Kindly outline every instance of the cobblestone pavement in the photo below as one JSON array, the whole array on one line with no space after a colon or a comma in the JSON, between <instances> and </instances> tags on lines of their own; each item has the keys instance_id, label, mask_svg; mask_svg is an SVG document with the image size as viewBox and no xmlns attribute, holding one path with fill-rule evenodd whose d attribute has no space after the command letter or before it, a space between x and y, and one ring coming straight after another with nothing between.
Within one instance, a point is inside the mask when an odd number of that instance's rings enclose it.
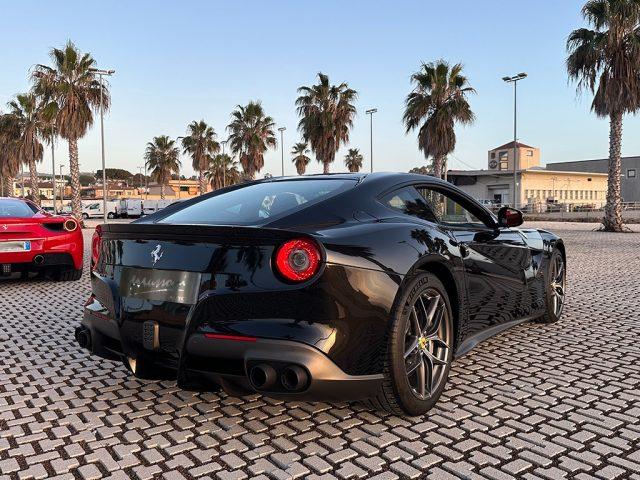
<instances>
[{"instance_id":1,"label":"cobblestone pavement","mask_svg":"<svg viewBox=\"0 0 640 480\"><path fill-rule=\"evenodd\" d=\"M91 357L77 347L72 336L90 287L87 278L74 283L8 281L0 284L0 477L7 478L152 478L286 479L291 478L563 478L640 478L640 367L638 277L640 270L640 234L605 234L556 223L547 225L565 237L568 254L569 296L563 319L555 325L524 324L486 342L454 364L450 382L436 409L422 418L400 418L345 404L285 403L256 396L237 398L215 393L200 394L179 390L174 383L137 380L129 376L121 365Z\"/></svg>"}]
</instances>

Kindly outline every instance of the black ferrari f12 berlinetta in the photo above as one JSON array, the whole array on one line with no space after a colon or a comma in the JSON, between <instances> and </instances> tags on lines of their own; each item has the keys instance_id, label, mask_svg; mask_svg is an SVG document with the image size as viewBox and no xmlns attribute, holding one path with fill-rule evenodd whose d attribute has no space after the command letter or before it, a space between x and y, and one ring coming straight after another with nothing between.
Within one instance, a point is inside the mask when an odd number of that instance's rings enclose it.
<instances>
[{"instance_id":1,"label":"black ferrari f12 berlinetta","mask_svg":"<svg viewBox=\"0 0 640 480\"><path fill-rule=\"evenodd\" d=\"M98 226L92 240L92 292L75 336L82 347L103 358L121 360L137 377L178 380L177 384L203 390L222 388L234 396L257 392L280 398L330 401L361 400L375 408L412 415L423 414L435 404L444 389L453 360L483 340L523 321L550 323L559 320L565 299L566 263L564 242L545 230L518 228L524 219L518 210L504 207L496 215L452 185L429 176L394 173L372 173L271 178L225 188L172 206L131 223Z\"/></svg>"}]
</instances>

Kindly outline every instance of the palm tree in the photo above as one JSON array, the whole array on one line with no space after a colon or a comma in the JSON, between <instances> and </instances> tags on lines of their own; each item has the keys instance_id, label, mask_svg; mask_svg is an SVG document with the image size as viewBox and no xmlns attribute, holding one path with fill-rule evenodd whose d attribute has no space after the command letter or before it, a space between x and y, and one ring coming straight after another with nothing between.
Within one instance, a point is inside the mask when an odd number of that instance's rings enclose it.
<instances>
[{"instance_id":1,"label":"palm tree","mask_svg":"<svg viewBox=\"0 0 640 480\"><path fill-rule=\"evenodd\" d=\"M594 94L591 109L600 117L608 117L610 123L608 185L604 222L604 231L623 231L620 186L622 125L624 114L638 112L640 108L640 0L590 0L582 7L582 15L594 29L582 28L572 31L567 40L568 56L566 62L569 78L577 82L578 90L588 90Z\"/></svg>"},{"instance_id":2,"label":"palm tree","mask_svg":"<svg viewBox=\"0 0 640 480\"><path fill-rule=\"evenodd\" d=\"M182 146L185 154L191 155L193 162L193 167L199 174L199 189L201 195L207 192L207 182L205 177L205 173L208 169L211 156L218 153L220 146L216 139L216 134L214 129L202 121L193 121L188 127L188 135L182 139Z\"/></svg>"},{"instance_id":3,"label":"palm tree","mask_svg":"<svg viewBox=\"0 0 640 480\"><path fill-rule=\"evenodd\" d=\"M110 103L110 98L107 84L101 84L92 70L96 66L96 62L89 53L81 53L70 40L63 49L52 49L50 55L54 66L37 65L33 71L34 88L35 92L51 102L57 112L56 117L57 132L60 136L68 141L71 184L72 190L72 211L74 216L81 219L81 210L78 149L78 140L84 136L93 123L93 112L99 108L102 92L104 109L108 110Z\"/></svg>"},{"instance_id":4,"label":"palm tree","mask_svg":"<svg viewBox=\"0 0 640 480\"><path fill-rule=\"evenodd\" d=\"M359 149L355 148L356 149L349 149L347 154L344 160L349 172L358 172L362 166L363 158L362 154L360 154Z\"/></svg>"},{"instance_id":5,"label":"palm tree","mask_svg":"<svg viewBox=\"0 0 640 480\"><path fill-rule=\"evenodd\" d=\"M0 113L0 176L3 182L2 189L4 195L10 197L14 196L13 182L20 168L19 144L18 139L20 135L20 131L17 123L13 115Z\"/></svg>"},{"instance_id":6,"label":"palm tree","mask_svg":"<svg viewBox=\"0 0 640 480\"><path fill-rule=\"evenodd\" d=\"M356 109L353 103L357 97L357 92L349 87L347 83L342 83L336 86L330 84L328 76L318 72L319 83L310 87L303 86L298 89L299 96L296 101L298 115L301 117L298 127L305 141L309 142L312 150L315 154L318 161L323 164L324 173L329 173L329 166L335 159L336 153L342 144L348 143L350 130L356 113Z\"/></svg>"},{"instance_id":7,"label":"palm tree","mask_svg":"<svg viewBox=\"0 0 640 480\"><path fill-rule=\"evenodd\" d=\"M205 174L206 178L210 183L214 190L239 183L241 178L241 175L237 167L237 163L227 154L219 154L209 158L209 163L208 170Z\"/></svg>"},{"instance_id":8,"label":"palm tree","mask_svg":"<svg viewBox=\"0 0 640 480\"><path fill-rule=\"evenodd\" d=\"M407 96L403 118L407 133L419 127L418 144L419 148L424 154L426 159L433 158L433 166L434 176L441 178L446 157L454 151L456 142L455 123L470 124L474 121L474 115L467 100L467 95L476 92L473 88L469 86L468 80L462 73L463 66L459 63L451 66L444 59L422 65L420 70L411 76L411 81L415 86L411 93Z\"/></svg>"},{"instance_id":9,"label":"palm tree","mask_svg":"<svg viewBox=\"0 0 640 480\"><path fill-rule=\"evenodd\" d=\"M144 158L146 162L146 166L150 173L152 179L160 184L161 194L161 199L165 199L165 186L171 178L172 174L178 174L181 165L179 159L179 150L174 141L164 134L163 136L154 137L152 142L148 143L145 151Z\"/></svg>"},{"instance_id":10,"label":"palm tree","mask_svg":"<svg viewBox=\"0 0 640 480\"><path fill-rule=\"evenodd\" d=\"M22 160L20 154L20 137L21 135L20 126L15 115L7 113L3 115L0 111L0 176L3 182L2 191L6 192L6 196L12 197L15 196L14 182L16 177L20 171L22 166Z\"/></svg>"},{"instance_id":11,"label":"palm tree","mask_svg":"<svg viewBox=\"0 0 640 480\"><path fill-rule=\"evenodd\" d=\"M232 120L227 129L230 133L228 140L233 154L238 156L241 165L247 177L253 179L256 173L260 171L264 165L264 153L269 148L275 148L277 144L274 128L275 124L271 116L266 116L260 101L251 101L245 106L238 105L236 110L232 112Z\"/></svg>"},{"instance_id":12,"label":"palm tree","mask_svg":"<svg viewBox=\"0 0 640 480\"><path fill-rule=\"evenodd\" d=\"M8 102L9 110L15 121L19 136L16 140L17 142L18 153L20 161L28 166L30 174L31 195L34 202L40 204L39 186L36 163L42 161L44 148L40 138L46 136L46 129L49 124L44 118L43 109L43 103L34 93L26 93L28 94L17 95L15 100Z\"/></svg>"},{"instance_id":13,"label":"palm tree","mask_svg":"<svg viewBox=\"0 0 640 480\"><path fill-rule=\"evenodd\" d=\"M291 153L293 156L292 163L294 163L296 167L297 173L300 175L304 175L306 170L307 165L311 162L311 158L306 155L309 151L308 147L306 142L297 142L293 147Z\"/></svg>"}]
</instances>

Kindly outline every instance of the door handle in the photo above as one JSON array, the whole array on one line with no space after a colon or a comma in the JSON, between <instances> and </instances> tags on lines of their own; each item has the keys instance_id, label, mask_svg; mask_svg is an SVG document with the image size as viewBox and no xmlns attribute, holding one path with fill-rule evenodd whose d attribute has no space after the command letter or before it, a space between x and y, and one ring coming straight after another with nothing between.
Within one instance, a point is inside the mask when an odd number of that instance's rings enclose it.
<instances>
[{"instance_id":1,"label":"door handle","mask_svg":"<svg viewBox=\"0 0 640 480\"><path fill-rule=\"evenodd\" d=\"M460 244L459 242L459 247L462 259L463 258L465 258L469 256L469 248L467 244L461 242Z\"/></svg>"}]
</instances>

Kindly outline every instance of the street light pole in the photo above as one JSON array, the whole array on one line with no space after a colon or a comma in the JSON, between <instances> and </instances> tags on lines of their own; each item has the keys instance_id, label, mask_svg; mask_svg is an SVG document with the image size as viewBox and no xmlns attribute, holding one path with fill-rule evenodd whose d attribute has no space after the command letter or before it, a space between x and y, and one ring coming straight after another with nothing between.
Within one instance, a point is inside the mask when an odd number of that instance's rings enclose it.
<instances>
[{"instance_id":1,"label":"street light pole","mask_svg":"<svg viewBox=\"0 0 640 480\"><path fill-rule=\"evenodd\" d=\"M222 150L222 156L223 162L225 162L222 166L222 188L225 188L226 184L226 162L225 151L225 147L228 141L229 140L223 140L222 142L221 140Z\"/></svg>"},{"instance_id":2,"label":"street light pole","mask_svg":"<svg viewBox=\"0 0 640 480\"><path fill-rule=\"evenodd\" d=\"M372 125L373 118L373 114L377 112L377 108L373 108L365 111L366 114L370 116L370 156L371 172L373 172L373 123Z\"/></svg>"},{"instance_id":3,"label":"street light pole","mask_svg":"<svg viewBox=\"0 0 640 480\"><path fill-rule=\"evenodd\" d=\"M53 208L55 214L56 206L56 196L57 198L56 189L56 171L55 167L54 138L54 128L52 124L51 129L51 144L52 166L52 174L53 190L52 188L53 194Z\"/></svg>"},{"instance_id":4,"label":"street light pole","mask_svg":"<svg viewBox=\"0 0 640 480\"><path fill-rule=\"evenodd\" d=\"M281 151L282 171L282 176L284 176L284 150L283 133L286 129L286 127L281 127L277 129L280 131L281 137Z\"/></svg>"},{"instance_id":5,"label":"street light pole","mask_svg":"<svg viewBox=\"0 0 640 480\"><path fill-rule=\"evenodd\" d=\"M62 170L65 165L61 164L59 167L60 171L60 177L61 187L60 196L60 209L59 213L61 213L63 209L64 205L63 206L64 196L64 185L63 181ZM54 176L54 184L55 182L55 174Z\"/></svg>"},{"instance_id":6,"label":"street light pole","mask_svg":"<svg viewBox=\"0 0 640 480\"><path fill-rule=\"evenodd\" d=\"M522 72L510 77L509 76L503 77L502 80L508 83L513 83L514 87L514 107L513 128L514 132L513 149L513 202L514 208L517 208L517 168L518 160L517 155L518 151L517 140L517 82L527 77L526 73Z\"/></svg>"},{"instance_id":7,"label":"street light pole","mask_svg":"<svg viewBox=\"0 0 640 480\"><path fill-rule=\"evenodd\" d=\"M177 176L178 178L178 198L181 198L181 183L180 174L179 172ZM176 144L179 144L179 140L186 138L183 136L179 136L177 137L176 138ZM178 158L180 155L180 147L178 147Z\"/></svg>"},{"instance_id":8,"label":"street light pole","mask_svg":"<svg viewBox=\"0 0 640 480\"><path fill-rule=\"evenodd\" d=\"M144 189L143 188L143 176L142 172L144 167L140 166L138 166L138 169L140 177L140 190Z\"/></svg>"},{"instance_id":9,"label":"street light pole","mask_svg":"<svg viewBox=\"0 0 640 480\"><path fill-rule=\"evenodd\" d=\"M24 164L21 160L20 166L21 164L21 197L24 198L25 196L24 174Z\"/></svg>"},{"instance_id":10,"label":"street light pole","mask_svg":"<svg viewBox=\"0 0 640 480\"><path fill-rule=\"evenodd\" d=\"M99 76L100 86L100 114L101 136L101 147L103 191L103 219L104 223L107 223L108 216L107 215L107 200L108 188L106 182L105 153L104 140L104 104L103 97L104 93L103 80L104 75L110 76L114 74L116 70L106 70L95 68L89 68L90 71Z\"/></svg>"}]
</instances>

